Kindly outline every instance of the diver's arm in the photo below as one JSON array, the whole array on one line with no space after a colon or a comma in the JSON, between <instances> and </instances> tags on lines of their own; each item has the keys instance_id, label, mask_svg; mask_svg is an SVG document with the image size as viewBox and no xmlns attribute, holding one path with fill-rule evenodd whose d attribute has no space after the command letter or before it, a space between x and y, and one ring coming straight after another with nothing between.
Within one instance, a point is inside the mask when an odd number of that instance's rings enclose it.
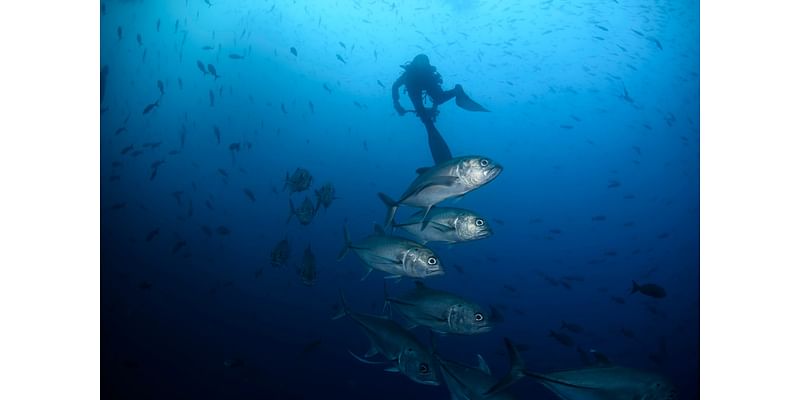
<instances>
[{"instance_id":1,"label":"diver's arm","mask_svg":"<svg viewBox=\"0 0 800 400\"><path fill-rule=\"evenodd\" d=\"M407 112L401 105L399 101L399 88L405 84L405 72L393 83L392 88L392 96L394 109L402 116Z\"/></svg>"}]
</instances>

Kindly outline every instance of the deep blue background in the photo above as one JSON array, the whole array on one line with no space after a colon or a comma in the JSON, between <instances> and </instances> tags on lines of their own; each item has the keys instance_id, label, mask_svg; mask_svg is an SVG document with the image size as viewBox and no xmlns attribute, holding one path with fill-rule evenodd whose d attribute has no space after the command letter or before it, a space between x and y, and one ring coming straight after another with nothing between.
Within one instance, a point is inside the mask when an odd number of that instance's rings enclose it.
<instances>
[{"instance_id":1,"label":"deep blue background","mask_svg":"<svg viewBox=\"0 0 800 400\"><path fill-rule=\"evenodd\" d=\"M379 313L382 303L382 273L360 280L363 270L354 254L336 263L344 220L355 238L368 234L386 211L376 192L398 196L415 176L414 169L431 163L423 126L414 116L399 117L392 111L389 87L402 70L398 66L424 51L443 75L445 90L459 83L492 113L469 113L448 102L436 123L456 155L479 154L491 157L506 167L500 178L455 204L487 216L496 234L487 240L450 247L436 246L447 273L426 283L504 308L505 322L484 336L439 338L438 347L443 356L472 364L482 353L498 377L508 369L501 338L506 336L531 348L523 354L530 369L542 371L582 366L577 352L546 336L564 320L581 324L587 333L571 334L581 347L599 349L616 363L664 372L678 384L685 399L699 396L699 4L695 1L496 2L464 1L217 1L181 1L107 1L101 20L101 61L110 71L101 115L102 267L102 393L107 398L408 398L447 398L446 387L419 386L406 378L353 360L345 350L363 353L369 344L356 325L347 320L330 321L341 287L355 311ZM289 194L282 191L284 175L300 166L312 171L315 188L332 181L340 198L308 226L287 222ZM309 242L317 257L318 281L314 287L303 286L294 269ZM293 250L289 268L275 269L268 264L270 250L287 234ZM661 284L669 294L661 301L628 293L632 279ZM535 383L526 381L511 389L522 397L555 398ZM568 288L550 285L540 272L556 278L576 274L585 278ZM143 116L142 110L159 97L158 79L166 85L160 107ZM220 79L202 75L196 61L215 64ZM667 347L662 365L650 360L663 337ZM229 236L203 234L202 226L230 228ZM252 143L252 147L234 155L228 149L231 142ZM396 295L412 287L409 279L388 288ZM245 365L226 369L223 361L236 358ZM166 161L150 181L151 163ZM212 126L219 126L223 143L217 146ZM185 148L179 149L182 125L187 131ZM174 254L171 248L181 239L188 245ZM622 327L635 331L635 340L621 335ZM291 196L298 206L310 191ZM160 233L149 243L144 238L156 227ZM244 187L256 194L254 203L243 194ZM304 347L317 339L321 344L306 353ZM170 193L183 190L181 206ZM626 304L615 304L610 296L624 296ZM244 60L229 59L228 53L245 54ZM215 106L210 108L208 90L215 92ZM427 331L414 331L427 343ZM161 141L155 150L142 145ZM625 87L633 102L623 99Z\"/></svg>"}]
</instances>

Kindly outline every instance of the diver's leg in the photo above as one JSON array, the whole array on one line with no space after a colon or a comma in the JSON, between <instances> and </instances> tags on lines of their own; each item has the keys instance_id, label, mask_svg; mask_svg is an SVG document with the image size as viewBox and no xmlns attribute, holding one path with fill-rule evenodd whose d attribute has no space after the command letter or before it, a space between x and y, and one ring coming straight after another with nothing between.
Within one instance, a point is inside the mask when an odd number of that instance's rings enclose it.
<instances>
[{"instance_id":1,"label":"diver's leg","mask_svg":"<svg viewBox=\"0 0 800 400\"><path fill-rule=\"evenodd\" d=\"M463 92L460 85L458 85L453 89L446 91L442 90L441 86L437 85L438 86L434 87L427 91L428 94L431 98L435 106L446 102Z\"/></svg>"},{"instance_id":2,"label":"diver's leg","mask_svg":"<svg viewBox=\"0 0 800 400\"><path fill-rule=\"evenodd\" d=\"M449 148L445 141L433 123L429 121L425 125L428 135L429 147L435 163L437 165L453 158Z\"/></svg>"},{"instance_id":3,"label":"diver's leg","mask_svg":"<svg viewBox=\"0 0 800 400\"><path fill-rule=\"evenodd\" d=\"M424 106L422 98L422 92L416 93L409 93L409 97L419 118L422 120L423 124L425 124L428 122L432 122L431 117Z\"/></svg>"}]
</instances>

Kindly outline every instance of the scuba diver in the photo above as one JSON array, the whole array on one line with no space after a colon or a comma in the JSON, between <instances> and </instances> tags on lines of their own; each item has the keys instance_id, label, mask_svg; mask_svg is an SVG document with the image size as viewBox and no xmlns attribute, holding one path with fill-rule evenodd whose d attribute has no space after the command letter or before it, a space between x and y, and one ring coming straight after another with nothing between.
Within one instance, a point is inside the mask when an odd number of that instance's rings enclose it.
<instances>
[{"instance_id":1,"label":"scuba diver","mask_svg":"<svg viewBox=\"0 0 800 400\"><path fill-rule=\"evenodd\" d=\"M414 111L424 124L428 133L429 146L436 165L452 158L449 148L434 124L438 112L438 106L455 97L457 106L470 111L485 112L489 111L468 97L459 83L453 89L445 91L441 88L442 78L434 66L430 65L429 58L423 54L419 54L410 62L405 65L401 66L405 71L394 83L392 87L393 106L401 117L410 111L403 108L399 101L399 88L404 85L414 107ZM433 103L431 108L425 107L423 102L423 91Z\"/></svg>"}]
</instances>

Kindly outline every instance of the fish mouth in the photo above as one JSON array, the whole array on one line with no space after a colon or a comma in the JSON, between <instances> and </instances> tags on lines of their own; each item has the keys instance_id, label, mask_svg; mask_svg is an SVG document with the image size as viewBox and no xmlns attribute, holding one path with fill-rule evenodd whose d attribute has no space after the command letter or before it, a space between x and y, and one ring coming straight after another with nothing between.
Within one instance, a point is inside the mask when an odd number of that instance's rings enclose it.
<instances>
[{"instance_id":1,"label":"fish mouth","mask_svg":"<svg viewBox=\"0 0 800 400\"><path fill-rule=\"evenodd\" d=\"M431 277L431 276L435 276L444 275L445 273L443 269L439 268L440 269L426 271L426 276Z\"/></svg>"}]
</instances>

